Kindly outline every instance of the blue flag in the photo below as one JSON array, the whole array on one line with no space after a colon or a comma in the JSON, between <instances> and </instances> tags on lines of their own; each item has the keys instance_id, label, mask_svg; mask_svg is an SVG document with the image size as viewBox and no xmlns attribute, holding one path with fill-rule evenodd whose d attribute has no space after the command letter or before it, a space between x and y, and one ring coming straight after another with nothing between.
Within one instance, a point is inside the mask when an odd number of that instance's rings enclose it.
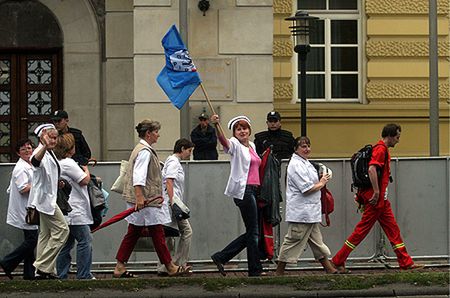
<instances>
[{"instance_id":1,"label":"blue flag","mask_svg":"<svg viewBox=\"0 0 450 298\"><path fill-rule=\"evenodd\" d=\"M201 82L200 76L196 71L196 69L183 42L175 25L173 24L161 41L164 48L166 63L157 78L157 82L169 98L173 105L179 109L181 109L185 103L196 89Z\"/></svg>"}]
</instances>

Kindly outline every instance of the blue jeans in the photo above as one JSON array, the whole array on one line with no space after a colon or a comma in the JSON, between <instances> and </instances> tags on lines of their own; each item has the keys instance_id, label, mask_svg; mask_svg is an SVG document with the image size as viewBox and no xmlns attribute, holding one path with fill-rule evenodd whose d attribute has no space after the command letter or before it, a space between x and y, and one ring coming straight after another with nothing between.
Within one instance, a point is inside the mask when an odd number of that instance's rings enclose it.
<instances>
[{"instance_id":1,"label":"blue jeans","mask_svg":"<svg viewBox=\"0 0 450 298\"><path fill-rule=\"evenodd\" d=\"M77 270L76 279L92 279L93 275L91 274L92 256L92 236L90 230L89 225L69 225L70 233L68 238L57 258L57 274L60 279L67 279L71 263L71 259L70 251L74 247L75 239L77 242L77 247L76 258Z\"/></svg>"},{"instance_id":2,"label":"blue jeans","mask_svg":"<svg viewBox=\"0 0 450 298\"><path fill-rule=\"evenodd\" d=\"M241 214L243 220L246 228L246 232L238 237L225 247L222 251L218 252L213 255L217 260L224 264L226 263L238 254L245 248L247 248L248 272L248 276L259 276L262 271L262 267L259 256L258 243L259 234L258 223L258 217L256 197L256 188L252 186L247 186L242 200L234 199L235 204L239 207Z\"/></svg>"},{"instance_id":3,"label":"blue jeans","mask_svg":"<svg viewBox=\"0 0 450 298\"><path fill-rule=\"evenodd\" d=\"M23 229L24 239L22 243L13 251L4 257L2 261L0 262L5 270L9 272L13 272L22 260L23 262L23 279L34 279L35 275L35 269L33 265L35 258L35 249L37 244L38 238L38 230L27 230Z\"/></svg>"}]
</instances>

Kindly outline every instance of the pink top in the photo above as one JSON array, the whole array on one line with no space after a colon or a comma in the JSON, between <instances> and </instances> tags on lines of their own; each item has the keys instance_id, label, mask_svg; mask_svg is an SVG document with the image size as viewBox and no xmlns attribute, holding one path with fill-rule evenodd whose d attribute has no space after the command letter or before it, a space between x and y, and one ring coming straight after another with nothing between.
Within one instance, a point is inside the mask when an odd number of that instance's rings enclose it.
<instances>
[{"instance_id":1,"label":"pink top","mask_svg":"<svg viewBox=\"0 0 450 298\"><path fill-rule=\"evenodd\" d=\"M252 147L249 147L249 150L251 159L249 171L247 181L247 185L260 185L259 170L260 165L261 163L261 159L253 149Z\"/></svg>"}]
</instances>

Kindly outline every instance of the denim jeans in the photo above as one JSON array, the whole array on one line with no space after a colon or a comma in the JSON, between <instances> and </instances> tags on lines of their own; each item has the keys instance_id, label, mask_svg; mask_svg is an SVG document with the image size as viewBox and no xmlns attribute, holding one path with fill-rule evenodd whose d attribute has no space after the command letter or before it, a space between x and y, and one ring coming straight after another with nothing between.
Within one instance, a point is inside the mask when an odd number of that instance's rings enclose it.
<instances>
[{"instance_id":1,"label":"denim jeans","mask_svg":"<svg viewBox=\"0 0 450 298\"><path fill-rule=\"evenodd\" d=\"M57 258L57 265L56 263L58 277L62 279L67 279L71 263L71 256L70 251L74 247L75 239L77 242L76 260L77 268L76 279L92 279L93 275L91 274L92 256L92 236L90 230L89 225L69 225L70 233L68 238Z\"/></svg>"},{"instance_id":2,"label":"denim jeans","mask_svg":"<svg viewBox=\"0 0 450 298\"><path fill-rule=\"evenodd\" d=\"M34 279L35 275L35 269L33 265L35 258L35 249L37 244L38 238L38 230L22 230L24 235L24 239L22 243L13 251L4 257L2 261L0 262L5 270L9 272L13 272L22 260L23 262L23 279Z\"/></svg>"},{"instance_id":3,"label":"denim jeans","mask_svg":"<svg viewBox=\"0 0 450 298\"><path fill-rule=\"evenodd\" d=\"M256 189L252 186L247 186L242 200L234 199L235 204L239 207L241 214L243 220L247 231L234 240L221 251L214 254L214 257L219 261L224 264L226 263L238 254L245 248L247 248L248 272L248 276L256 276L260 275L262 271L262 267L259 256L258 243L259 234L258 223L258 217L256 197Z\"/></svg>"}]
</instances>

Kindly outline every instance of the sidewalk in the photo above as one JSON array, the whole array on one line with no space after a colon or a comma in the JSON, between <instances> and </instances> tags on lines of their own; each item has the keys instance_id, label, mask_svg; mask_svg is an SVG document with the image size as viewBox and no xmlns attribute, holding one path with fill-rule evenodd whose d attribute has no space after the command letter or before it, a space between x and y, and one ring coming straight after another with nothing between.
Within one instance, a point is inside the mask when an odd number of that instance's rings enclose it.
<instances>
[{"instance_id":1,"label":"sidewalk","mask_svg":"<svg viewBox=\"0 0 450 298\"><path fill-rule=\"evenodd\" d=\"M190 277L172 278L160 278L154 273L142 273L138 279L119 279L113 278L111 273L96 273L97 280L83 281L72 280L64 281L24 281L17 277L12 281L6 280L5 276L0 276L0 297L59 297L63 296L74 297L174 297L178 298L189 297L246 297L253 298L278 297L282 298L293 297L449 297L449 281L448 267L428 268L412 272L406 272L394 269L353 269L352 274L344 275L326 275L320 270L288 271L286 277L275 277L247 278L245 272L229 272L225 278L218 273L203 272L195 273Z\"/></svg>"}]
</instances>

